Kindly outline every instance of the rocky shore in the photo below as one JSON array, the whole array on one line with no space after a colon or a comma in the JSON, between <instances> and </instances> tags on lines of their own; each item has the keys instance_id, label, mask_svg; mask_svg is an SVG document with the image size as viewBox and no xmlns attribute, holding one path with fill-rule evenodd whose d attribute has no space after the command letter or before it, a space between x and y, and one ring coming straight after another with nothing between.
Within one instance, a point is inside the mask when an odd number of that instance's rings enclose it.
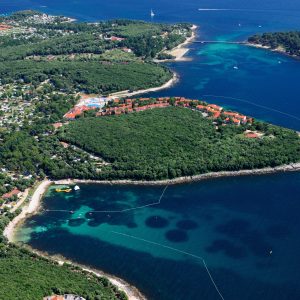
<instances>
[{"instance_id":1,"label":"rocky shore","mask_svg":"<svg viewBox=\"0 0 300 300\"><path fill-rule=\"evenodd\" d=\"M287 172L291 172L300 171L300 163L291 163L291 164L274 167L270 167L250 170L230 171L213 172L192 176L180 177L172 179L152 181L145 181L123 180L110 180L112 181L104 180L88 180L72 179L68 179L53 181L54 184L64 184L66 185L80 183L86 183L109 184L132 185L170 185L187 183L216 178L242 176L271 174L272 173Z\"/></svg>"},{"instance_id":2,"label":"rocky shore","mask_svg":"<svg viewBox=\"0 0 300 300\"><path fill-rule=\"evenodd\" d=\"M292 54L287 53L285 49L280 47L274 49L269 46L265 46L261 44L258 44L247 42L246 45L252 47L256 48L263 49L278 53L291 58L295 59L300 60L300 57L295 55L290 55Z\"/></svg>"},{"instance_id":3,"label":"rocky shore","mask_svg":"<svg viewBox=\"0 0 300 300\"><path fill-rule=\"evenodd\" d=\"M25 247L32 252L38 255L46 258L56 262L57 263L61 266L65 264L69 264L80 268L84 271L91 273L97 276L98 277L104 277L106 278L121 291L125 292L128 298L128 300L146 300L147 298L135 287L122 279L110 274L104 272L100 270L92 268L86 266L72 261L60 255L49 255L48 253L37 250L31 247L26 245Z\"/></svg>"}]
</instances>

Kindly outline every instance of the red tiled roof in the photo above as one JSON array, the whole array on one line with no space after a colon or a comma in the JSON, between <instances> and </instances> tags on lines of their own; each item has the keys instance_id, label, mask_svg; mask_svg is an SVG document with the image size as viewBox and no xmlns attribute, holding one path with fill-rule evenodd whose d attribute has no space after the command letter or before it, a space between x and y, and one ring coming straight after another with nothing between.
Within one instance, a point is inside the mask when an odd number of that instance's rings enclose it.
<instances>
[{"instance_id":1,"label":"red tiled roof","mask_svg":"<svg viewBox=\"0 0 300 300\"><path fill-rule=\"evenodd\" d=\"M248 133L247 133L244 135L248 138L258 138L258 134L250 132Z\"/></svg>"},{"instance_id":2,"label":"red tiled roof","mask_svg":"<svg viewBox=\"0 0 300 300\"><path fill-rule=\"evenodd\" d=\"M218 111L214 113L213 117L216 118L220 117L221 113L222 112Z\"/></svg>"},{"instance_id":3,"label":"red tiled roof","mask_svg":"<svg viewBox=\"0 0 300 300\"><path fill-rule=\"evenodd\" d=\"M217 105L213 104L209 104L208 107L209 107L216 110L221 111L223 108Z\"/></svg>"},{"instance_id":4,"label":"red tiled roof","mask_svg":"<svg viewBox=\"0 0 300 300\"><path fill-rule=\"evenodd\" d=\"M64 296L60 296L57 295L53 296L49 299L54 300L64 300L65 299Z\"/></svg>"},{"instance_id":5,"label":"red tiled roof","mask_svg":"<svg viewBox=\"0 0 300 300\"><path fill-rule=\"evenodd\" d=\"M54 123L53 125L55 129L59 128L63 126L63 123Z\"/></svg>"},{"instance_id":6,"label":"red tiled roof","mask_svg":"<svg viewBox=\"0 0 300 300\"><path fill-rule=\"evenodd\" d=\"M224 111L226 112L222 113L227 116L236 116L237 114L233 112Z\"/></svg>"},{"instance_id":7,"label":"red tiled roof","mask_svg":"<svg viewBox=\"0 0 300 300\"><path fill-rule=\"evenodd\" d=\"M235 118L233 118L232 121L236 124L240 124L240 120L239 120Z\"/></svg>"},{"instance_id":8,"label":"red tiled roof","mask_svg":"<svg viewBox=\"0 0 300 300\"><path fill-rule=\"evenodd\" d=\"M109 39L112 41L121 41L126 40L124 38L116 37L117 36L113 36Z\"/></svg>"},{"instance_id":9,"label":"red tiled roof","mask_svg":"<svg viewBox=\"0 0 300 300\"><path fill-rule=\"evenodd\" d=\"M21 193L21 191L15 188L15 190L14 188L11 192L7 193L6 193L3 195L2 196L3 199L8 199L14 196L15 195L19 195L17 194Z\"/></svg>"}]
</instances>

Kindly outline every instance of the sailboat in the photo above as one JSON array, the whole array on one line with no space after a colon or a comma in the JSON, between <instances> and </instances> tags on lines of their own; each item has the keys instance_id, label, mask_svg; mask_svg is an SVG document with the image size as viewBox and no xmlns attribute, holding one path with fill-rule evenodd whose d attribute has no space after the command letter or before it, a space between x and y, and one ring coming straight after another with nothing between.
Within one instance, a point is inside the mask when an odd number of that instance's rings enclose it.
<instances>
[{"instance_id":1,"label":"sailboat","mask_svg":"<svg viewBox=\"0 0 300 300\"><path fill-rule=\"evenodd\" d=\"M151 10L150 14L152 18L155 16L155 15L152 9Z\"/></svg>"}]
</instances>

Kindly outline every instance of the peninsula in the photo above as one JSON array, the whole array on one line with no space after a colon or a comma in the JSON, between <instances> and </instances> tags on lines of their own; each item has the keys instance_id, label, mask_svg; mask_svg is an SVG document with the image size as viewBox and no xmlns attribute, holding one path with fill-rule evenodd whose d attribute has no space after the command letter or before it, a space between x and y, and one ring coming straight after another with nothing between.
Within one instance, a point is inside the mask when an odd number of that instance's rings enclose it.
<instances>
[{"instance_id":1,"label":"peninsula","mask_svg":"<svg viewBox=\"0 0 300 300\"><path fill-rule=\"evenodd\" d=\"M300 58L300 31L294 31L292 32L282 32L266 33L259 35L255 35L248 38L248 42L250 45L263 48L268 49L288 55L295 58Z\"/></svg>"}]
</instances>

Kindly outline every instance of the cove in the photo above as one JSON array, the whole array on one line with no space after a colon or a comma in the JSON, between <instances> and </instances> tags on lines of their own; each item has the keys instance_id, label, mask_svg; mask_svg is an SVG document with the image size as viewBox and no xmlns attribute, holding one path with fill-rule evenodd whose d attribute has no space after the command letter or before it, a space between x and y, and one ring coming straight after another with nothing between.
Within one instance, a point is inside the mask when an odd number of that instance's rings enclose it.
<instances>
[{"instance_id":1,"label":"cove","mask_svg":"<svg viewBox=\"0 0 300 300\"><path fill-rule=\"evenodd\" d=\"M160 205L138 209L120 213L121 210L143 206L157 201L163 190L164 186L121 186L82 184L81 190L70 194L55 193L55 185L48 192L43 202L40 213L26 220L25 224L16 232L15 240L24 242L37 249L52 254L60 254L77 262L104 270L109 273L122 277L139 288L150 299L220 299L200 259L194 256L203 258L225 299L297 299L300 295L300 291L298 287L300 262L298 256L300 249L300 239L299 235L300 223L298 216L299 202L294 195L300 192L300 173L226 178L181 185L169 186L165 193Z\"/></svg>"}]
</instances>

